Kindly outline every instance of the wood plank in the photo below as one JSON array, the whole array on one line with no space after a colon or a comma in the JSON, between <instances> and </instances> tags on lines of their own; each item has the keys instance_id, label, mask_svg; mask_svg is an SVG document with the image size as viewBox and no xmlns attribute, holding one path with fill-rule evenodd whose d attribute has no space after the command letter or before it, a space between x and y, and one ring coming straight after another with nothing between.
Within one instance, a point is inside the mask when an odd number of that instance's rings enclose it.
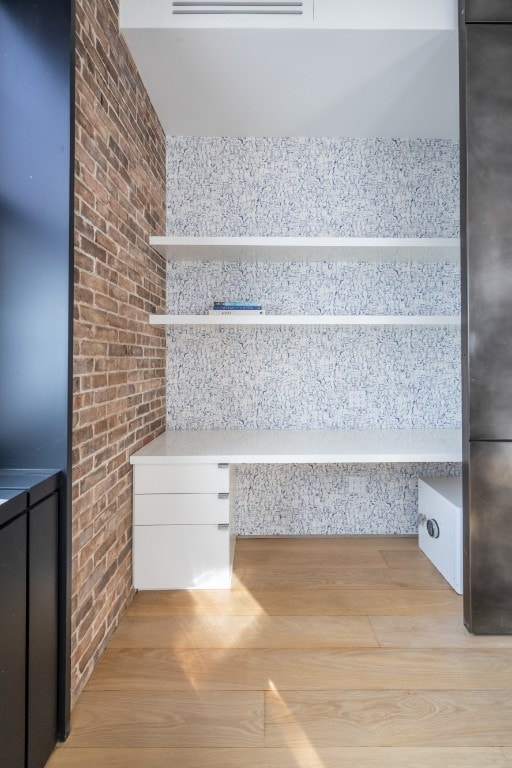
<instances>
[{"instance_id":1,"label":"wood plank","mask_svg":"<svg viewBox=\"0 0 512 768\"><path fill-rule=\"evenodd\" d=\"M47 768L253 768L504 768L512 765L512 637L471 637L462 625L462 598L451 590L418 550L416 537L313 538L309 539L244 539L239 542L238 574L251 571L255 581L262 568L292 572L292 587L280 573L276 584L230 590L139 592L73 712L72 737L53 754ZM341 548L356 565L352 568L337 567ZM384 647L364 646L370 637ZM383 567L373 567L377 550ZM266 727L264 723L264 690L267 702ZM359 550L363 557L358 561L352 559Z\"/></svg>"},{"instance_id":2,"label":"wood plank","mask_svg":"<svg viewBox=\"0 0 512 768\"><path fill-rule=\"evenodd\" d=\"M253 552L243 548L235 549L235 555L234 566L235 572L259 572L265 568L308 571L311 569L360 568L386 568L386 563L379 550L372 548L366 548L353 550L348 548L328 549L323 547L314 549L300 548L290 549L286 548L262 550ZM425 558L427 566L429 561Z\"/></svg>"},{"instance_id":3,"label":"wood plank","mask_svg":"<svg viewBox=\"0 0 512 768\"><path fill-rule=\"evenodd\" d=\"M462 627L462 598L452 590L360 589L356 591L349 588L305 590L289 588L285 590L210 590L138 591L128 611L128 616L149 616L153 615L180 616L252 616L262 614L273 616L302 615L306 616L325 615L337 616L348 615L446 615L455 616Z\"/></svg>"},{"instance_id":4,"label":"wood plank","mask_svg":"<svg viewBox=\"0 0 512 768\"><path fill-rule=\"evenodd\" d=\"M119 626L110 643L110 648L160 648L175 649L198 648L250 649L259 648L325 648L348 647L374 647L378 645L374 633L367 617L282 617L278 616L220 617L173 617L158 616L144 617L129 615Z\"/></svg>"},{"instance_id":5,"label":"wood plank","mask_svg":"<svg viewBox=\"0 0 512 768\"><path fill-rule=\"evenodd\" d=\"M456 691L374 691L345 691L341 693L321 691L277 693L268 691L265 695L265 745L270 747L347 746L430 746L434 739L436 746L512 746L512 698L509 691L480 691L477 697L472 692Z\"/></svg>"},{"instance_id":6,"label":"wood plank","mask_svg":"<svg viewBox=\"0 0 512 768\"><path fill-rule=\"evenodd\" d=\"M172 651L159 649L110 649L103 656L87 689L91 691L176 691L269 690L274 686L281 691L343 690L354 689L393 689L397 688L478 690L482 688L512 689L512 649L503 649L494 651L461 649L366 649L296 650L284 648L280 650L195 650Z\"/></svg>"},{"instance_id":7,"label":"wood plank","mask_svg":"<svg viewBox=\"0 0 512 768\"><path fill-rule=\"evenodd\" d=\"M380 645L384 647L403 648L489 648L507 648L512 649L512 636L474 635L470 634L456 617L444 616L413 617L401 616L372 616L370 620L375 630Z\"/></svg>"},{"instance_id":8,"label":"wood plank","mask_svg":"<svg viewBox=\"0 0 512 768\"><path fill-rule=\"evenodd\" d=\"M395 748L391 747L377 748L352 747L340 748L249 748L245 749L233 748L199 749L195 748L145 749L108 748L68 749L61 745L50 759L46 768L172 768L260 768L343 768L441 768L510 768L512 752L507 757L507 751L499 748L412 748Z\"/></svg>"},{"instance_id":9,"label":"wood plank","mask_svg":"<svg viewBox=\"0 0 512 768\"><path fill-rule=\"evenodd\" d=\"M236 549L240 552L247 552L251 553L280 551L297 552L312 552L323 551L327 557L332 552L336 553L341 549L359 551L368 549L381 550L418 550L418 535L405 536L387 535L365 535L361 536L351 535L330 535L328 536L300 536L290 537L286 536L266 537L237 537Z\"/></svg>"},{"instance_id":10,"label":"wood plank","mask_svg":"<svg viewBox=\"0 0 512 768\"><path fill-rule=\"evenodd\" d=\"M269 568L258 570L240 568L234 573L232 584L235 589L245 588L250 590L267 588L274 589L298 588L307 589L326 588L379 589L401 588L406 589L452 589L449 585L433 566L426 566L414 570L410 569L372 568L368 569L346 568L331 568L300 570L292 570L284 568Z\"/></svg>"},{"instance_id":11,"label":"wood plank","mask_svg":"<svg viewBox=\"0 0 512 768\"><path fill-rule=\"evenodd\" d=\"M249 747L263 746L263 694L259 692L239 692L207 693L174 691L162 692L139 692L135 698L126 692L106 691L100 694L86 690L81 696L73 712L70 736L66 743L67 747Z\"/></svg>"},{"instance_id":12,"label":"wood plank","mask_svg":"<svg viewBox=\"0 0 512 768\"><path fill-rule=\"evenodd\" d=\"M429 559L426 556L418 547L416 550L411 549L409 550L381 550L380 552L389 568L421 568L430 563Z\"/></svg>"}]
</instances>

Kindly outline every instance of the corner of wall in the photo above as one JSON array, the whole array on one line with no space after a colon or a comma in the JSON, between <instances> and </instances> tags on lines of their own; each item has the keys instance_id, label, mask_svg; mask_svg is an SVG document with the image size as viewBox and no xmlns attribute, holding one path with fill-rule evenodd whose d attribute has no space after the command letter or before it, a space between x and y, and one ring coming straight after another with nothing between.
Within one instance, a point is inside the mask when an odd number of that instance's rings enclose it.
<instances>
[{"instance_id":1,"label":"corner of wall","mask_svg":"<svg viewBox=\"0 0 512 768\"><path fill-rule=\"evenodd\" d=\"M72 698L75 702L134 593L131 584L131 479L130 454L165 429L165 337L162 330L148 325L148 313L161 311L165 305L165 264L148 246L149 235L165 231L165 136L118 28L117 3L77 0L76 18L75 271L73 435L73 571L72 594Z\"/></svg>"}]
</instances>

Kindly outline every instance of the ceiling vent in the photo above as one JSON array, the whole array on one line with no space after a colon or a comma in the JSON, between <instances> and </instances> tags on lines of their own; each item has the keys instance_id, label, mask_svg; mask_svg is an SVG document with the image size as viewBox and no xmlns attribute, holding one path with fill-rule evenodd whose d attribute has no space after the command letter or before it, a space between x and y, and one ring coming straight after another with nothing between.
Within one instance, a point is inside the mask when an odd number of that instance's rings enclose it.
<instances>
[{"instance_id":1,"label":"ceiling vent","mask_svg":"<svg viewBox=\"0 0 512 768\"><path fill-rule=\"evenodd\" d=\"M312 28L314 20L314 0L120 0L119 11L120 29L126 34L129 29L223 29L235 28L258 29L289 29L297 27Z\"/></svg>"},{"instance_id":2,"label":"ceiling vent","mask_svg":"<svg viewBox=\"0 0 512 768\"><path fill-rule=\"evenodd\" d=\"M295 1L283 2L200 2L195 0L183 0L172 2L172 11L173 15L272 15L295 16L304 14L304 2Z\"/></svg>"},{"instance_id":3,"label":"ceiling vent","mask_svg":"<svg viewBox=\"0 0 512 768\"><path fill-rule=\"evenodd\" d=\"M197 27L231 27L278 27L310 26L313 21L313 0L252 0L206 0L202 2L198 0L171 0L163 12L164 17L168 17L170 26Z\"/></svg>"}]
</instances>

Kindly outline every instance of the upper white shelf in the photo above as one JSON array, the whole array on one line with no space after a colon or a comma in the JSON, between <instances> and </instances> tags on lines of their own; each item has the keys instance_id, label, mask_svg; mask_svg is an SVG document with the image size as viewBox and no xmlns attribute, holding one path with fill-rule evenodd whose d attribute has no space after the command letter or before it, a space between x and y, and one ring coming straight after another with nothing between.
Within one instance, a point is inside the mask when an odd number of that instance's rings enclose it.
<instances>
[{"instance_id":1,"label":"upper white shelf","mask_svg":"<svg viewBox=\"0 0 512 768\"><path fill-rule=\"evenodd\" d=\"M188 261L198 260L235 261L383 261L458 262L460 257L460 240L456 238L348 238L326 237L198 237L176 236L157 237L150 237L150 244L156 251L169 260Z\"/></svg>"},{"instance_id":2,"label":"upper white shelf","mask_svg":"<svg viewBox=\"0 0 512 768\"><path fill-rule=\"evenodd\" d=\"M457 462L461 460L461 430L447 429L391 429L357 430L292 429L218 430L166 431L130 457L131 464L227 463L364 463L387 462Z\"/></svg>"},{"instance_id":3,"label":"upper white shelf","mask_svg":"<svg viewBox=\"0 0 512 768\"><path fill-rule=\"evenodd\" d=\"M449 315L349 315L225 315L186 315L149 315L149 321L150 325L208 325L212 326L221 325L257 325L310 325L351 326L355 325L378 326L391 325L412 326L452 326L461 324L459 316Z\"/></svg>"}]
</instances>

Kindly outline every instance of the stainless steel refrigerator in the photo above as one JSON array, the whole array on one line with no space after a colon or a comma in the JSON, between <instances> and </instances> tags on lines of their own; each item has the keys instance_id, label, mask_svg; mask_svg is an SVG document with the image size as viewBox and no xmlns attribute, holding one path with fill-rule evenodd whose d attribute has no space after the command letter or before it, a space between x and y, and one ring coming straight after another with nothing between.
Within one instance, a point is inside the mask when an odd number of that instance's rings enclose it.
<instances>
[{"instance_id":1,"label":"stainless steel refrigerator","mask_svg":"<svg viewBox=\"0 0 512 768\"><path fill-rule=\"evenodd\" d=\"M512 4L507 0L460 0L461 117L461 176L463 337L464 561L464 621L469 630L477 634L512 634Z\"/></svg>"}]
</instances>

